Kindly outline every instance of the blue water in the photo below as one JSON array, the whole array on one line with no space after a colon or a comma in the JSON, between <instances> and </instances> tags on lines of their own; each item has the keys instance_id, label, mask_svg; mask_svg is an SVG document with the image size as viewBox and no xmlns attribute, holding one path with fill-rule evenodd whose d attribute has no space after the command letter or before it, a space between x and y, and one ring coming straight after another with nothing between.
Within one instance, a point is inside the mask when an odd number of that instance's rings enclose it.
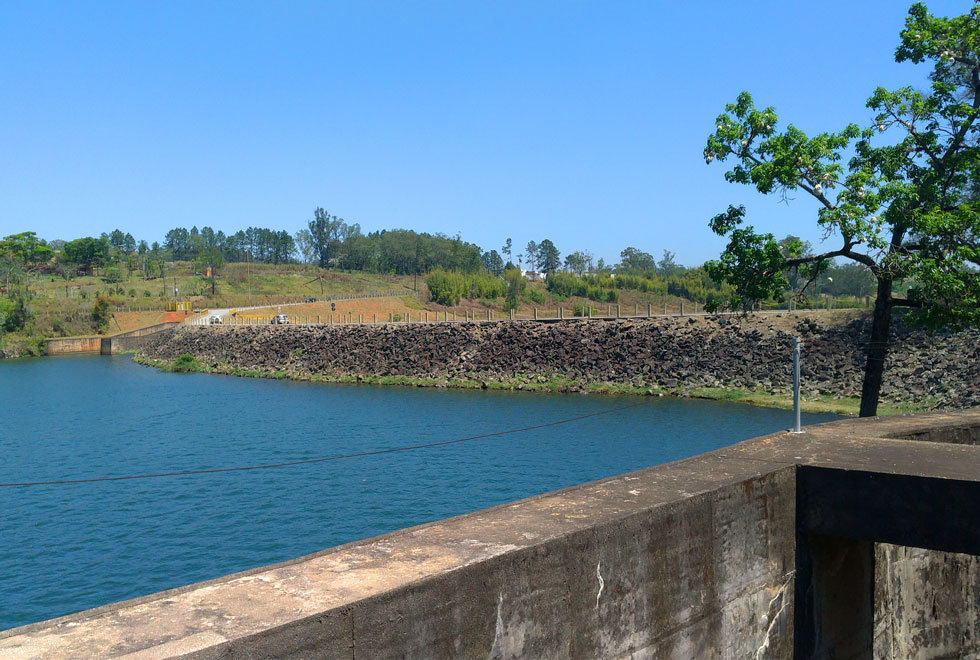
<instances>
[{"instance_id":1,"label":"blue water","mask_svg":"<svg viewBox=\"0 0 980 660\"><path fill-rule=\"evenodd\" d=\"M346 542L697 454L791 426L791 412L715 402L657 399L642 406L565 425L422 450L267 470L71 485L0 488L0 630L295 557ZM637 398L310 384L219 376L167 374L132 364L127 357L86 356L0 362L0 483L84 478L271 463L438 441L527 426L636 403ZM806 415L805 424L834 419L833 415Z\"/></svg>"}]
</instances>

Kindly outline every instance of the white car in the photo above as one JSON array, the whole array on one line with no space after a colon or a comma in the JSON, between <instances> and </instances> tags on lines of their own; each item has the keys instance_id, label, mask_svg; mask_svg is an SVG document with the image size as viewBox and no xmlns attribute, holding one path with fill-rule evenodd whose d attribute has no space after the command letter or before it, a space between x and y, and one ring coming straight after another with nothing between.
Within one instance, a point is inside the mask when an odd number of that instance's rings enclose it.
<instances>
[{"instance_id":1,"label":"white car","mask_svg":"<svg viewBox=\"0 0 980 660\"><path fill-rule=\"evenodd\" d=\"M222 318L218 315L211 315L208 319L208 323L212 325L217 324L222 324L223 322Z\"/></svg>"},{"instance_id":2,"label":"white car","mask_svg":"<svg viewBox=\"0 0 980 660\"><path fill-rule=\"evenodd\" d=\"M289 324L289 319L287 315L283 314L277 314L271 321L272 324Z\"/></svg>"}]
</instances>

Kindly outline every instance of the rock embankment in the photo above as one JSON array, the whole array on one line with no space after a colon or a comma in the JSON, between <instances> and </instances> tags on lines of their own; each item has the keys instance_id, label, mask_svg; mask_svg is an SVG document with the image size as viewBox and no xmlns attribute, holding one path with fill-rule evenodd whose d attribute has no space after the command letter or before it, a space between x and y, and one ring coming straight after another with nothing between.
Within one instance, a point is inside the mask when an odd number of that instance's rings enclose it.
<instances>
[{"instance_id":1,"label":"rock embankment","mask_svg":"<svg viewBox=\"0 0 980 660\"><path fill-rule=\"evenodd\" d=\"M144 358L171 361L183 354L193 354L204 366L223 371L284 372L298 377L329 376L432 378L492 382L517 379L529 382L560 377L573 384L609 383L645 387L733 387L784 393L791 387L792 337L803 337L802 374L807 394L860 395L868 327L864 320L827 328L809 319L780 319L779 326L764 318L666 318L649 320L482 323L449 323L408 325L185 327L156 334L139 350ZM898 402L913 401L927 408L956 408L980 405L980 331L930 334L900 326L894 334L886 368L883 399Z\"/></svg>"}]
</instances>

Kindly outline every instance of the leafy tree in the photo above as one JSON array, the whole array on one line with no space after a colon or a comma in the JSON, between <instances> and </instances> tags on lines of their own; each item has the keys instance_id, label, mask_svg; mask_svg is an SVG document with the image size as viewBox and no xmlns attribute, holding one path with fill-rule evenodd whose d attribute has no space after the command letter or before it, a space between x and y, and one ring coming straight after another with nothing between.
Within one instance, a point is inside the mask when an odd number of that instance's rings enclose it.
<instances>
[{"instance_id":1,"label":"leafy tree","mask_svg":"<svg viewBox=\"0 0 980 660\"><path fill-rule=\"evenodd\" d=\"M294 240L301 258L302 262L308 264L313 263L316 258L316 254L313 245L312 236L309 229L302 229L295 234Z\"/></svg>"},{"instance_id":2,"label":"leafy tree","mask_svg":"<svg viewBox=\"0 0 980 660\"><path fill-rule=\"evenodd\" d=\"M6 300L0 300L0 336L5 332L14 332L25 329L31 319L31 314L28 307L26 294L22 291L15 291L10 293Z\"/></svg>"},{"instance_id":3,"label":"leafy tree","mask_svg":"<svg viewBox=\"0 0 980 660\"><path fill-rule=\"evenodd\" d=\"M653 256L634 247L628 247L620 253L620 263L616 268L617 273L641 273L656 270L656 261Z\"/></svg>"},{"instance_id":4,"label":"leafy tree","mask_svg":"<svg viewBox=\"0 0 980 660\"><path fill-rule=\"evenodd\" d=\"M44 240L37 237L35 232L30 231L6 236L0 242L0 254L5 254L18 261L24 269L28 269L50 259L53 254L52 249L46 244Z\"/></svg>"},{"instance_id":5,"label":"leafy tree","mask_svg":"<svg viewBox=\"0 0 980 660\"><path fill-rule=\"evenodd\" d=\"M483 254L482 260L487 270L494 275L498 276L501 275L504 269L504 263L502 258L496 250L492 250Z\"/></svg>"},{"instance_id":6,"label":"leafy tree","mask_svg":"<svg viewBox=\"0 0 980 660\"><path fill-rule=\"evenodd\" d=\"M213 246L203 250L197 257L195 261L195 270L200 273L206 282L210 284L212 296L216 295L216 283L220 269L224 266L225 262L224 256L221 250L217 246Z\"/></svg>"},{"instance_id":7,"label":"leafy tree","mask_svg":"<svg viewBox=\"0 0 980 660\"><path fill-rule=\"evenodd\" d=\"M538 266L540 271L546 273L550 274L559 270L562 264L559 251L553 243L548 239L544 239L538 246Z\"/></svg>"},{"instance_id":8,"label":"leafy tree","mask_svg":"<svg viewBox=\"0 0 980 660\"><path fill-rule=\"evenodd\" d=\"M570 271L580 276L592 270L593 258L592 254L587 251L576 251L566 256L565 261L565 268Z\"/></svg>"},{"instance_id":9,"label":"leafy tree","mask_svg":"<svg viewBox=\"0 0 980 660\"><path fill-rule=\"evenodd\" d=\"M110 246L107 241L90 237L86 237L66 242L61 253L66 261L88 271L96 269L106 264L109 260L109 252Z\"/></svg>"},{"instance_id":10,"label":"leafy tree","mask_svg":"<svg viewBox=\"0 0 980 660\"><path fill-rule=\"evenodd\" d=\"M980 318L980 211L969 193L970 184L980 178L980 150L977 145L980 104L980 6L969 14L950 18L932 16L921 2L911 6L896 54L896 62L932 63L928 92L906 87L893 91L877 88L866 105L875 112L873 121L863 129L853 123L842 130L810 137L792 125L779 132L774 108L757 109L746 91L719 116L704 153L707 162L733 160L735 164L725 175L728 181L751 185L764 194L804 191L818 202L817 222L827 234L840 237L840 248L814 255L784 256L771 234L758 234L750 226L741 228L745 209L731 208L711 221L712 230L731 239L720 260L705 265L712 277L734 284L733 303L771 298L787 287L786 268L799 268L809 282L834 258L840 257L867 266L875 280L877 291L862 392L861 416L876 415L894 308L911 308L910 319L930 326L975 324ZM897 281L912 282L905 298L894 295ZM846 167L840 163L848 148L855 154Z\"/></svg>"},{"instance_id":11,"label":"leafy tree","mask_svg":"<svg viewBox=\"0 0 980 660\"><path fill-rule=\"evenodd\" d=\"M538 259L539 251L538 244L532 240L527 243L525 249L525 253L527 257L526 265L528 270L533 271L538 271Z\"/></svg>"},{"instance_id":12,"label":"leafy tree","mask_svg":"<svg viewBox=\"0 0 980 660\"><path fill-rule=\"evenodd\" d=\"M102 278L104 282L109 283L117 283L122 281L122 275L118 267L108 267L103 271Z\"/></svg>"},{"instance_id":13,"label":"leafy tree","mask_svg":"<svg viewBox=\"0 0 980 660\"><path fill-rule=\"evenodd\" d=\"M675 253L674 253L664 248L662 260L657 264L660 272L665 276L668 277L678 274L683 271L683 267L679 265L675 262Z\"/></svg>"},{"instance_id":14,"label":"leafy tree","mask_svg":"<svg viewBox=\"0 0 980 660\"><path fill-rule=\"evenodd\" d=\"M108 328L110 315L108 299L99 295L94 305L91 313L91 317L96 329L100 332Z\"/></svg>"},{"instance_id":15,"label":"leafy tree","mask_svg":"<svg viewBox=\"0 0 980 660\"><path fill-rule=\"evenodd\" d=\"M171 260L174 261L185 259L189 256L190 246L189 232L186 229L178 227L168 231L164 238L163 248L171 253Z\"/></svg>"},{"instance_id":16,"label":"leafy tree","mask_svg":"<svg viewBox=\"0 0 980 660\"><path fill-rule=\"evenodd\" d=\"M310 233L314 252L318 260L319 268L329 268L332 255L336 250L339 242L338 235L341 227L346 223L336 216L331 216L323 209L318 207L314 212L314 219L308 223L308 229Z\"/></svg>"}]
</instances>

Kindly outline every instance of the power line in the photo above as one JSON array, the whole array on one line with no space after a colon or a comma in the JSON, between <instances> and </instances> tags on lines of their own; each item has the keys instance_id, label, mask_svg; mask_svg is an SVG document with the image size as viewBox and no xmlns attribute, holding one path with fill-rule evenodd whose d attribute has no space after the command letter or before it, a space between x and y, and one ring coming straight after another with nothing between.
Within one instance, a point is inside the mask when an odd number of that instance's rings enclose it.
<instances>
[{"instance_id":1,"label":"power line","mask_svg":"<svg viewBox=\"0 0 980 660\"><path fill-rule=\"evenodd\" d=\"M647 404L647 400L638 403L586 414L561 420L534 425L521 428L487 433L463 438L406 446L325 457L259 465L176 471L171 472L94 478L23 482L0 483L0 487L19 487L61 485L108 482L194 475L247 471L278 468L401 452L448 445L540 429L569 423L593 417L622 411Z\"/></svg>"}]
</instances>

